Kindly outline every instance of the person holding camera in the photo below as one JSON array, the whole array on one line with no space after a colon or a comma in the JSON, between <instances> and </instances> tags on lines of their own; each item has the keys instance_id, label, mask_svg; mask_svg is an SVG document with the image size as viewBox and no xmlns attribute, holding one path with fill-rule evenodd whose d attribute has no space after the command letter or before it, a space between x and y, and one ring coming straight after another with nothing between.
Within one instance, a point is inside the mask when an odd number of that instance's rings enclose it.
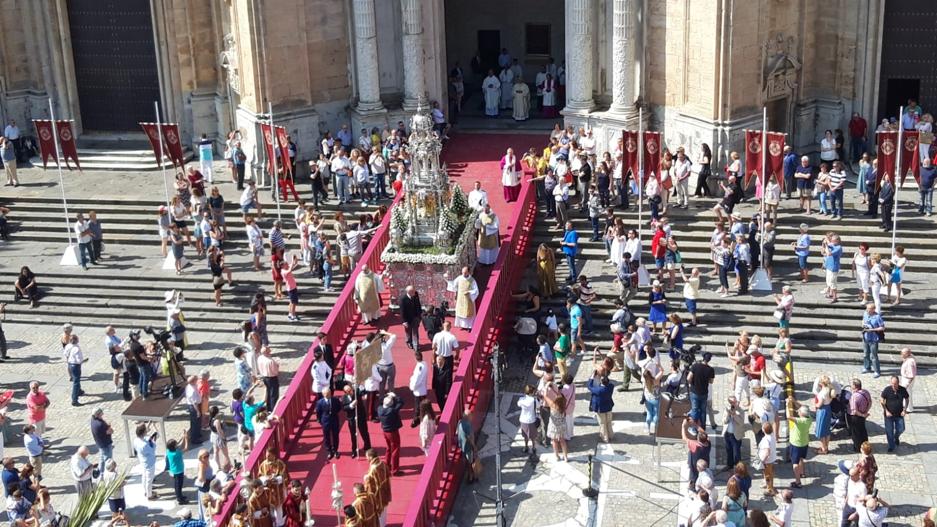
<instances>
[{"instance_id":1,"label":"person holding camera","mask_svg":"<svg viewBox=\"0 0 937 527\"><path fill-rule=\"evenodd\" d=\"M590 400L590 411L595 412L599 427L599 434L602 440L607 443L611 442L613 434L613 430L611 421L612 417L612 409L614 405L613 396L614 387L607 375L603 375L598 369L588 381L587 386L591 395Z\"/></svg>"},{"instance_id":2,"label":"person holding camera","mask_svg":"<svg viewBox=\"0 0 937 527\"><path fill-rule=\"evenodd\" d=\"M746 420L744 410L741 408L737 399L734 395L730 395L727 399L725 408L722 416L723 430L723 437L725 442L726 456L726 466L724 471L732 471L734 466L741 461L741 448L745 435L745 430Z\"/></svg>"},{"instance_id":3,"label":"person holding camera","mask_svg":"<svg viewBox=\"0 0 937 527\"><path fill-rule=\"evenodd\" d=\"M858 501L855 506L855 511L848 517L849 521L856 521L859 527L882 527L887 516L888 512L889 504L879 497L877 489L872 495L867 497L863 500Z\"/></svg>"}]
</instances>

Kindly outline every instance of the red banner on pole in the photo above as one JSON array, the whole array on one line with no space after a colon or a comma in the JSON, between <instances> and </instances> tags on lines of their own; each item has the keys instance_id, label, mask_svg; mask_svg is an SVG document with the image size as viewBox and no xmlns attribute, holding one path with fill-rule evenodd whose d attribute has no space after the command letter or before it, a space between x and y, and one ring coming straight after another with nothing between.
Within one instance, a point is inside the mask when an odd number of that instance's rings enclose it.
<instances>
[{"instance_id":1,"label":"red banner on pole","mask_svg":"<svg viewBox=\"0 0 937 527\"><path fill-rule=\"evenodd\" d=\"M51 120L40 120L34 119L33 121L39 140L40 152L43 164L43 168L47 169L47 161L50 156L54 161L58 161L56 151L53 127Z\"/></svg>"},{"instance_id":2,"label":"red banner on pole","mask_svg":"<svg viewBox=\"0 0 937 527\"><path fill-rule=\"evenodd\" d=\"M918 183L920 178L919 137L919 131L910 131L906 130L902 132L903 136L902 140L903 146L900 170L900 184L903 185L909 171L911 170L915 179Z\"/></svg>"},{"instance_id":3,"label":"red banner on pole","mask_svg":"<svg viewBox=\"0 0 937 527\"><path fill-rule=\"evenodd\" d=\"M644 163L645 181L652 173L660 183L660 176L659 171L661 152L661 136L660 132L644 131Z\"/></svg>"},{"instance_id":4,"label":"red banner on pole","mask_svg":"<svg viewBox=\"0 0 937 527\"><path fill-rule=\"evenodd\" d=\"M158 125L155 123L141 122L139 123L147 137L155 157L158 168L162 166L162 142Z\"/></svg>"},{"instance_id":5,"label":"red banner on pole","mask_svg":"<svg viewBox=\"0 0 937 527\"><path fill-rule=\"evenodd\" d=\"M263 139L265 150L267 157L268 170L272 178L276 178L274 156L273 132L269 123L260 123L261 134Z\"/></svg>"},{"instance_id":6,"label":"red banner on pole","mask_svg":"<svg viewBox=\"0 0 937 527\"><path fill-rule=\"evenodd\" d=\"M898 131L889 131L887 132L877 132L877 143L878 147L877 151L878 169L876 185L880 186L882 178L886 174L894 174L896 167Z\"/></svg>"},{"instance_id":7,"label":"red banner on pole","mask_svg":"<svg viewBox=\"0 0 937 527\"><path fill-rule=\"evenodd\" d=\"M623 131L622 154L622 175L623 181L627 176L629 169L636 181L639 168L638 135L638 131L628 131Z\"/></svg>"},{"instance_id":8,"label":"red banner on pole","mask_svg":"<svg viewBox=\"0 0 937 527\"><path fill-rule=\"evenodd\" d=\"M767 162L766 173L769 177L773 176L783 191L784 189L783 166L785 139L785 134L777 132L767 132Z\"/></svg>"},{"instance_id":9,"label":"red banner on pole","mask_svg":"<svg viewBox=\"0 0 937 527\"><path fill-rule=\"evenodd\" d=\"M166 146L166 151L174 166L178 166L179 169L184 169L184 157L181 140L179 134L178 124L174 123L163 123L161 127Z\"/></svg>"},{"instance_id":10,"label":"red banner on pole","mask_svg":"<svg viewBox=\"0 0 937 527\"><path fill-rule=\"evenodd\" d=\"M745 165L744 172L744 188L748 187L752 177L756 175L760 177L763 172L762 165L762 131L758 130L745 130L745 154L744 161Z\"/></svg>"},{"instance_id":11,"label":"red banner on pole","mask_svg":"<svg viewBox=\"0 0 937 527\"><path fill-rule=\"evenodd\" d=\"M284 175L288 174L292 175L292 169L290 161L288 140L285 127L281 126L275 126L276 131L276 135L280 157L281 168Z\"/></svg>"},{"instance_id":12,"label":"red banner on pole","mask_svg":"<svg viewBox=\"0 0 937 527\"><path fill-rule=\"evenodd\" d=\"M81 169L78 157L76 141L73 132L71 120L57 120L56 125L59 137L63 158L66 163L67 168L71 170L68 160L70 159L74 161L76 166L80 171Z\"/></svg>"}]
</instances>

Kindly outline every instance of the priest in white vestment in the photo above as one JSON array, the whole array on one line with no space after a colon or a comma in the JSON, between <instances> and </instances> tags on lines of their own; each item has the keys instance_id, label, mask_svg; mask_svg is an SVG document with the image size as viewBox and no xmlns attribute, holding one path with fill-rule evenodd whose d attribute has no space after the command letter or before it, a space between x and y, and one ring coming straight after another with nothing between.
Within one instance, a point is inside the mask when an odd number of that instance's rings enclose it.
<instances>
[{"instance_id":1,"label":"priest in white vestment","mask_svg":"<svg viewBox=\"0 0 937 527\"><path fill-rule=\"evenodd\" d=\"M480 211L484 210L485 206L489 203L486 191L482 190L480 181L476 181L474 184L474 189L468 194L468 204L473 210Z\"/></svg>"},{"instance_id":2,"label":"priest in white vestment","mask_svg":"<svg viewBox=\"0 0 937 527\"><path fill-rule=\"evenodd\" d=\"M513 104L513 86L514 74L509 68L504 68L499 75L501 91L500 109L510 109Z\"/></svg>"},{"instance_id":3,"label":"priest in white vestment","mask_svg":"<svg viewBox=\"0 0 937 527\"><path fill-rule=\"evenodd\" d=\"M502 182L505 202L510 203L516 201L520 193L520 177L522 170L519 160L514 153L513 148L508 148L505 154L500 161L500 167L502 171Z\"/></svg>"},{"instance_id":4,"label":"priest in white vestment","mask_svg":"<svg viewBox=\"0 0 937 527\"><path fill-rule=\"evenodd\" d=\"M472 328L476 314L475 302L479 295L479 291L477 283L472 276L468 267L463 267L461 275L449 282L447 289L456 294L455 313L455 326L469 330Z\"/></svg>"},{"instance_id":5,"label":"priest in white vestment","mask_svg":"<svg viewBox=\"0 0 937 527\"><path fill-rule=\"evenodd\" d=\"M557 113L556 107L557 87L556 80L548 73L545 78L543 86L542 99L542 108L544 117L556 117Z\"/></svg>"},{"instance_id":6,"label":"priest in white vestment","mask_svg":"<svg viewBox=\"0 0 937 527\"><path fill-rule=\"evenodd\" d=\"M501 83L498 77L495 75L493 70L489 70L489 74L484 80L482 84L482 91L484 95L485 103L485 112L487 116L497 117L499 114L499 107L501 95Z\"/></svg>"},{"instance_id":7,"label":"priest in white vestment","mask_svg":"<svg viewBox=\"0 0 937 527\"><path fill-rule=\"evenodd\" d=\"M542 110L542 101L543 89L547 76L547 70L545 65L542 69L535 77L536 96L538 104L540 104L540 110Z\"/></svg>"},{"instance_id":8,"label":"priest in white vestment","mask_svg":"<svg viewBox=\"0 0 937 527\"><path fill-rule=\"evenodd\" d=\"M530 90L526 83L516 77L513 90L513 118L517 121L524 121L529 118L530 100Z\"/></svg>"},{"instance_id":9,"label":"priest in white vestment","mask_svg":"<svg viewBox=\"0 0 937 527\"><path fill-rule=\"evenodd\" d=\"M377 275L370 270L367 264L364 264L361 271L355 281L354 290L354 300L361 314L362 322L366 323L370 323L377 320L380 316L380 303L379 294L381 289Z\"/></svg>"},{"instance_id":10,"label":"priest in white vestment","mask_svg":"<svg viewBox=\"0 0 937 527\"><path fill-rule=\"evenodd\" d=\"M496 214L491 210L490 205L486 205L484 210L478 216L475 226L478 230L478 262L485 265L491 265L495 263L498 257L500 249L499 220Z\"/></svg>"}]
</instances>

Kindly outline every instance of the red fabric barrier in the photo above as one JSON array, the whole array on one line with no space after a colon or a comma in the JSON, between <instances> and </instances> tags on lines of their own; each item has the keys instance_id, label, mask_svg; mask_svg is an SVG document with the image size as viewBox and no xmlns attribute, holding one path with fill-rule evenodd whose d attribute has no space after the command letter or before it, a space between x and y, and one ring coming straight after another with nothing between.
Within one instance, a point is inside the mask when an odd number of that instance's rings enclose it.
<instances>
[{"instance_id":1,"label":"red fabric barrier","mask_svg":"<svg viewBox=\"0 0 937 527\"><path fill-rule=\"evenodd\" d=\"M508 225L515 225L509 240L502 249L488 282L487 293L478 309L473 331L475 344L463 351L446 406L440 415L440 421L419 481L409 499L410 504L403 525L407 527L421 527L444 524L454 502L462 479L464 466L456 437L456 429L465 405L473 409L472 422L475 431L481 428L492 393L490 350L513 320L511 287L521 281L528 259L525 255L531 241L533 224L536 219L537 210L533 185L524 183L515 213Z\"/></svg>"},{"instance_id":2,"label":"red fabric barrier","mask_svg":"<svg viewBox=\"0 0 937 527\"><path fill-rule=\"evenodd\" d=\"M282 459L287 460L291 448L300 435L297 431L307 420L312 410L311 368L315 358L308 353L298 367L286 391L277 404L273 413L279 418L276 426L260 432L251 453L245 462L242 473L255 474L266 449L272 446L276 447ZM367 263L372 269L380 269L380 256L389 241L389 229L391 214L386 214L358 263L335 303L338 309L333 309L322 326L321 331L329 334L336 350L344 349L349 337L348 329L354 326L353 322L359 316L353 300L354 284L363 263ZM220 514L215 517L215 525L226 526L239 501L238 493L231 493ZM397 195L392 208L399 201L401 194ZM238 475L238 485L243 475Z\"/></svg>"}]
</instances>

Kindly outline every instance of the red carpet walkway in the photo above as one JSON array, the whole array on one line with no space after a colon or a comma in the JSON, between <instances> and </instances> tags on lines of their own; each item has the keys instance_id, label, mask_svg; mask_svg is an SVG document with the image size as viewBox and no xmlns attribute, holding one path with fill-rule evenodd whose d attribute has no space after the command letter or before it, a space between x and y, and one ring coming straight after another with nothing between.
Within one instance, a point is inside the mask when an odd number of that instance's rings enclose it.
<instances>
[{"instance_id":1,"label":"red carpet walkway","mask_svg":"<svg viewBox=\"0 0 937 527\"><path fill-rule=\"evenodd\" d=\"M513 204L506 203L503 198L499 162L508 147L513 147L519 158L531 147L541 149L549 142L546 135L462 134L454 137L444 148L443 161L447 163L450 177L468 194L477 179L487 193L492 207L502 222L501 235L504 239L514 227L503 224L510 221ZM360 482L368 466L363 454L357 459L350 458L350 438L347 427L343 422L340 437L340 459L331 462L321 448L322 437L321 429L312 416L291 453L288 464L291 478L303 481L311 488L311 514L317 525L330 525L335 522L336 512L331 508L332 464L336 466L346 503L351 503L353 496L352 484ZM398 314L390 314L380 318L380 328L398 335L394 356L397 369L396 394L404 396L405 404L401 414L405 426L401 430L401 468L403 475L392 479L392 502L388 511L387 524L393 526L402 524L411 491L415 487L422 469L424 457L419 440L418 429L408 427L413 415L413 400L408 388L409 378L415 363L412 352L406 347ZM385 444L379 423L369 423L369 430L373 448L383 457ZM479 266L475 274L482 296L477 300L480 305L490 272L490 268ZM427 337L421 330L420 341L425 360L431 365L431 350ZM359 341L375 329L371 326L360 325L354 329L354 340ZM468 345L469 331L454 329L456 336L460 338L460 349Z\"/></svg>"}]
</instances>

